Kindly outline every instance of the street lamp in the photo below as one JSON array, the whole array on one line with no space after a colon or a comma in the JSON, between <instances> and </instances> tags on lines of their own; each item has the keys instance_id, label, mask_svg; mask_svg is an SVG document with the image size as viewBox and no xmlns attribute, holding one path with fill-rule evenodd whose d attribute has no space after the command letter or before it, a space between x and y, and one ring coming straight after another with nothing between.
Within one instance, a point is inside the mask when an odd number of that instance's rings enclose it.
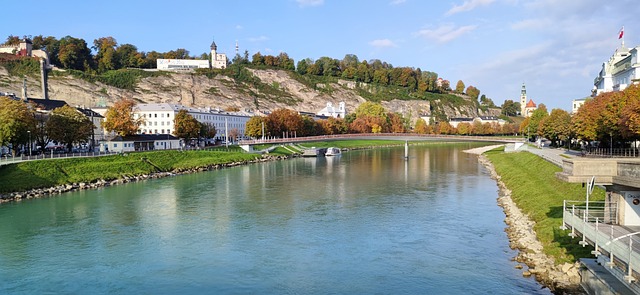
<instances>
[{"instance_id":1,"label":"street lamp","mask_svg":"<svg viewBox=\"0 0 640 295\"><path fill-rule=\"evenodd\" d=\"M31 147L31 131L28 130L27 133L28 131L29 139L29 156L31 156L31 152L32 148Z\"/></svg>"}]
</instances>

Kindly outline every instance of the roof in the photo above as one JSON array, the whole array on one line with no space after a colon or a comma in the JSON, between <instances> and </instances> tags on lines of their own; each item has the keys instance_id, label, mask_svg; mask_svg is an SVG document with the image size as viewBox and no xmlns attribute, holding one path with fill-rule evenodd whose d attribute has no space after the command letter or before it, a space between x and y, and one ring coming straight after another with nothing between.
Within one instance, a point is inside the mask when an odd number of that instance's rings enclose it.
<instances>
[{"instance_id":1,"label":"roof","mask_svg":"<svg viewBox=\"0 0 640 295\"><path fill-rule=\"evenodd\" d=\"M531 98L527 104L526 103L526 108L532 108L530 107L534 108L538 106L533 101Z\"/></svg>"},{"instance_id":2,"label":"roof","mask_svg":"<svg viewBox=\"0 0 640 295\"><path fill-rule=\"evenodd\" d=\"M136 104L137 111L143 112L164 111L169 111L178 112L183 109L190 113L213 114L225 115L232 116L249 117L252 115L239 112L227 112L222 110L209 108L198 108L190 107L178 104L162 103L146 103L142 104Z\"/></svg>"},{"instance_id":3,"label":"roof","mask_svg":"<svg viewBox=\"0 0 640 295\"><path fill-rule=\"evenodd\" d=\"M469 122L473 121L473 118L453 117L455 118L450 118L449 122L454 121L465 122Z\"/></svg>"},{"instance_id":4,"label":"roof","mask_svg":"<svg viewBox=\"0 0 640 295\"><path fill-rule=\"evenodd\" d=\"M111 139L109 140L112 141L118 141L125 142L123 141L144 142L150 142L162 140L178 140L180 139L172 135L166 134L138 134L140 135L136 135L122 136L118 135Z\"/></svg>"},{"instance_id":5,"label":"roof","mask_svg":"<svg viewBox=\"0 0 640 295\"><path fill-rule=\"evenodd\" d=\"M216 50L217 48L217 46L215 42L216 41L212 41L211 45L211 49Z\"/></svg>"},{"instance_id":6,"label":"roof","mask_svg":"<svg viewBox=\"0 0 640 295\"><path fill-rule=\"evenodd\" d=\"M77 110L83 114L88 117L94 117L101 118L104 117L100 114L90 109L80 108L81 107L76 107Z\"/></svg>"},{"instance_id":7,"label":"roof","mask_svg":"<svg viewBox=\"0 0 640 295\"><path fill-rule=\"evenodd\" d=\"M57 108L67 105L68 104L64 101L60 100L42 99L28 98L27 100L35 104L44 110L50 111Z\"/></svg>"}]
</instances>

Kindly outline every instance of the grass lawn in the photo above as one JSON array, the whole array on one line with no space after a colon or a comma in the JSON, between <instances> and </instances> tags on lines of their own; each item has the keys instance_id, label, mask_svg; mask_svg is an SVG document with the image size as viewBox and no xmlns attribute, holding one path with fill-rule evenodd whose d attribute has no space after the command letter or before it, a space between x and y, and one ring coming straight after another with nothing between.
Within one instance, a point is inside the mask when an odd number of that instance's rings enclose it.
<instances>
[{"instance_id":1,"label":"grass lawn","mask_svg":"<svg viewBox=\"0 0 640 295\"><path fill-rule=\"evenodd\" d=\"M174 150L127 153L123 155L116 155L86 158L76 158L30 161L0 166L0 193L29 190L29 189L50 187L63 184L95 181L100 179L109 180L130 176L172 171L176 169L184 169L249 160L259 157L259 155L245 153L238 148L211 150L185 151Z\"/></svg>"},{"instance_id":2,"label":"grass lawn","mask_svg":"<svg viewBox=\"0 0 640 295\"><path fill-rule=\"evenodd\" d=\"M543 244L545 253L555 258L557 263L572 262L582 257L592 257L590 247L582 247L568 236L568 231L561 230L563 200L585 200L586 189L580 184L563 182L555 177L555 172L561 172L560 168L528 152L505 153L496 149L483 154L490 159L501 179L512 192L512 198L519 208L535 222L534 229L538 238ZM605 196L605 191L597 186L590 199L594 201L603 201Z\"/></svg>"}]
</instances>

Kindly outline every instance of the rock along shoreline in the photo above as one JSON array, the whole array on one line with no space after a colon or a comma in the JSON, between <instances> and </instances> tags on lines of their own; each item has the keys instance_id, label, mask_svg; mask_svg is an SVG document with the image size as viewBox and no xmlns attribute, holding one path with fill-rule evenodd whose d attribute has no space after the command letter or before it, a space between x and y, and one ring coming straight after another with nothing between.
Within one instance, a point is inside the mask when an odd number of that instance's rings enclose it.
<instances>
[{"instance_id":1,"label":"rock along shoreline","mask_svg":"<svg viewBox=\"0 0 640 295\"><path fill-rule=\"evenodd\" d=\"M538 282L549 289L555 294L586 294L580 286L579 263L564 263L556 266L554 259L543 253L543 247L532 227L536 224L525 214L520 209L511 198L511 192L501 180L501 176L497 174L491 161L481 153L503 145L497 145L468 150L466 152L478 155L480 163L490 172L492 179L496 180L499 188L499 196L497 200L498 205L502 208L506 216L504 221L507 226L505 230L509 239L511 249L517 249L518 253L514 260L527 266L525 270L519 263L515 268L524 269L522 275L526 277L533 275Z\"/></svg>"}]
</instances>

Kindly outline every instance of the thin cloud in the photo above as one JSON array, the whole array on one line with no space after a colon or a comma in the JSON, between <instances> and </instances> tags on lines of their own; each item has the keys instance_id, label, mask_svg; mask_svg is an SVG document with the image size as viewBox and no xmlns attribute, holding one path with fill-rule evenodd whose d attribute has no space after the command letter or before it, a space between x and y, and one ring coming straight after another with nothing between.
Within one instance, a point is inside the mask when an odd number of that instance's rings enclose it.
<instances>
[{"instance_id":1,"label":"thin cloud","mask_svg":"<svg viewBox=\"0 0 640 295\"><path fill-rule=\"evenodd\" d=\"M402 4L406 2L406 0L394 0L390 2L390 5L398 5Z\"/></svg>"},{"instance_id":2,"label":"thin cloud","mask_svg":"<svg viewBox=\"0 0 640 295\"><path fill-rule=\"evenodd\" d=\"M237 25L234 27L238 30L242 30L243 28L243 26L241 25Z\"/></svg>"},{"instance_id":3,"label":"thin cloud","mask_svg":"<svg viewBox=\"0 0 640 295\"><path fill-rule=\"evenodd\" d=\"M258 37L254 37L248 38L248 41L251 42L260 42L269 40L269 38L265 36L260 36Z\"/></svg>"},{"instance_id":4,"label":"thin cloud","mask_svg":"<svg viewBox=\"0 0 640 295\"><path fill-rule=\"evenodd\" d=\"M324 0L296 0L300 7L313 6L319 6L324 4Z\"/></svg>"},{"instance_id":5,"label":"thin cloud","mask_svg":"<svg viewBox=\"0 0 640 295\"><path fill-rule=\"evenodd\" d=\"M381 48L398 47L394 42L388 39L377 39L370 42L369 43L371 46Z\"/></svg>"},{"instance_id":6,"label":"thin cloud","mask_svg":"<svg viewBox=\"0 0 640 295\"><path fill-rule=\"evenodd\" d=\"M491 4L496 1L494 0L467 0L469 1L465 1L462 5L454 5L445 15L445 16L449 16L458 13L472 10L478 7L482 6L486 6Z\"/></svg>"},{"instance_id":7,"label":"thin cloud","mask_svg":"<svg viewBox=\"0 0 640 295\"><path fill-rule=\"evenodd\" d=\"M529 30L533 29L536 30L543 29L551 27L554 23L549 19L527 19L515 23L510 26L514 30Z\"/></svg>"},{"instance_id":8,"label":"thin cloud","mask_svg":"<svg viewBox=\"0 0 640 295\"><path fill-rule=\"evenodd\" d=\"M454 25L446 24L434 29L424 29L419 31L414 35L442 44L447 43L459 37L476 29L478 27L475 25L471 25L459 27L457 29Z\"/></svg>"}]
</instances>

